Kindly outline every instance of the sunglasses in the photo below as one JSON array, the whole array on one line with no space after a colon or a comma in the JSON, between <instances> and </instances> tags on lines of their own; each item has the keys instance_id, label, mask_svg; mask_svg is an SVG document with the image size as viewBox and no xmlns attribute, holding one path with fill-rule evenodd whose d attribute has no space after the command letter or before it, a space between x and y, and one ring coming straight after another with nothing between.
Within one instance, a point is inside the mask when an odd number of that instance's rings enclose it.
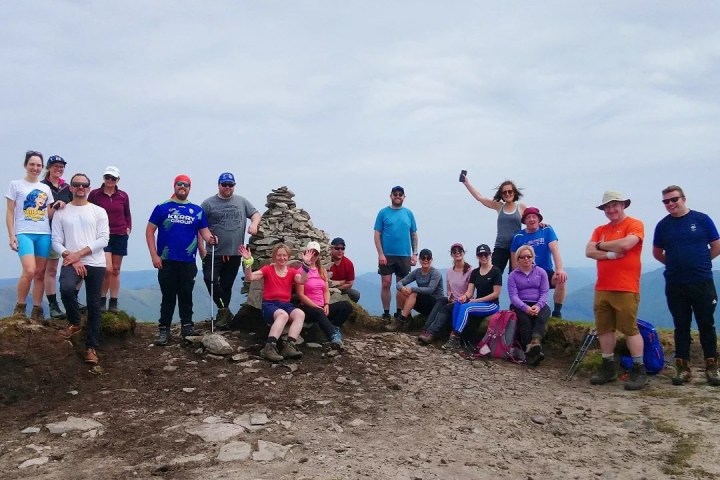
<instances>
[{"instance_id":1,"label":"sunglasses","mask_svg":"<svg viewBox=\"0 0 720 480\"><path fill-rule=\"evenodd\" d=\"M534 257L531 255L522 255L517 258L519 259L525 260L527 259L531 259Z\"/></svg>"},{"instance_id":2,"label":"sunglasses","mask_svg":"<svg viewBox=\"0 0 720 480\"><path fill-rule=\"evenodd\" d=\"M461 249L457 249L451 249L451 254L456 254L463 253L465 252Z\"/></svg>"},{"instance_id":3,"label":"sunglasses","mask_svg":"<svg viewBox=\"0 0 720 480\"><path fill-rule=\"evenodd\" d=\"M502 195L514 195L515 193L515 191L513 190L504 190L500 193L502 193Z\"/></svg>"},{"instance_id":4,"label":"sunglasses","mask_svg":"<svg viewBox=\"0 0 720 480\"><path fill-rule=\"evenodd\" d=\"M235 183L229 182L224 182L220 184L223 187L227 188L231 188L235 186Z\"/></svg>"},{"instance_id":5,"label":"sunglasses","mask_svg":"<svg viewBox=\"0 0 720 480\"><path fill-rule=\"evenodd\" d=\"M393 192L392 195L394 197L403 197L404 195L404 193L400 192Z\"/></svg>"},{"instance_id":6,"label":"sunglasses","mask_svg":"<svg viewBox=\"0 0 720 480\"><path fill-rule=\"evenodd\" d=\"M86 188L90 187L90 182L71 182L71 186L77 188Z\"/></svg>"},{"instance_id":7,"label":"sunglasses","mask_svg":"<svg viewBox=\"0 0 720 480\"><path fill-rule=\"evenodd\" d=\"M118 179L118 178L111 175L104 175L104 180L117 181Z\"/></svg>"},{"instance_id":8,"label":"sunglasses","mask_svg":"<svg viewBox=\"0 0 720 480\"><path fill-rule=\"evenodd\" d=\"M666 205L672 202L673 203L677 203L682 197L678 196L674 196L676 197L673 197L665 199L662 200L662 203Z\"/></svg>"},{"instance_id":9,"label":"sunglasses","mask_svg":"<svg viewBox=\"0 0 720 480\"><path fill-rule=\"evenodd\" d=\"M478 253L477 256L482 257L486 257L490 256L490 254L485 252L480 252L482 253Z\"/></svg>"},{"instance_id":10,"label":"sunglasses","mask_svg":"<svg viewBox=\"0 0 720 480\"><path fill-rule=\"evenodd\" d=\"M177 181L179 182L176 182L176 186L179 187L189 188L190 187L190 183L181 181Z\"/></svg>"},{"instance_id":11,"label":"sunglasses","mask_svg":"<svg viewBox=\"0 0 720 480\"><path fill-rule=\"evenodd\" d=\"M344 246L333 246L332 248L335 250L339 250L343 251L347 248Z\"/></svg>"},{"instance_id":12,"label":"sunglasses","mask_svg":"<svg viewBox=\"0 0 720 480\"><path fill-rule=\"evenodd\" d=\"M432 258L431 256L423 255L425 256L421 256L420 259L422 261L427 261L432 260Z\"/></svg>"}]
</instances>

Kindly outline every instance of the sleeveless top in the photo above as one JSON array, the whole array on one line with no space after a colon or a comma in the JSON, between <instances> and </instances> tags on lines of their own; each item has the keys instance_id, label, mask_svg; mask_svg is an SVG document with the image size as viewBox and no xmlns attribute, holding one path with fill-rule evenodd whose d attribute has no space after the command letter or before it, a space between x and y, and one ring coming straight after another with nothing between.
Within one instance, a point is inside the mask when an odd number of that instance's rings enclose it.
<instances>
[{"instance_id":1,"label":"sleeveless top","mask_svg":"<svg viewBox=\"0 0 720 480\"><path fill-rule=\"evenodd\" d=\"M514 235L522 226L518 204L516 201L514 211L511 213L506 213L504 210L505 203L498 212L497 227L497 235L495 244L495 248L509 249Z\"/></svg>"}]
</instances>

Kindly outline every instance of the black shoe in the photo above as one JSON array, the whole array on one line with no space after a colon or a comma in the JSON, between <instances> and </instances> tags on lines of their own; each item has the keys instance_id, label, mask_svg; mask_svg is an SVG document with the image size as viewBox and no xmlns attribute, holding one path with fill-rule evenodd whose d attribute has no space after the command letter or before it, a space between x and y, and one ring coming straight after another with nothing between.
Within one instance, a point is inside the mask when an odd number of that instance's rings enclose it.
<instances>
[{"instance_id":1,"label":"black shoe","mask_svg":"<svg viewBox=\"0 0 720 480\"><path fill-rule=\"evenodd\" d=\"M154 344L157 346L166 346L169 342L171 336L169 327L160 327Z\"/></svg>"},{"instance_id":2,"label":"black shoe","mask_svg":"<svg viewBox=\"0 0 720 480\"><path fill-rule=\"evenodd\" d=\"M551 314L551 316L558 319L562 319L562 315L560 311L553 311Z\"/></svg>"},{"instance_id":3,"label":"black shoe","mask_svg":"<svg viewBox=\"0 0 720 480\"><path fill-rule=\"evenodd\" d=\"M118 303L118 299L116 298L111 298L109 301L108 311L112 313L119 313Z\"/></svg>"},{"instance_id":4,"label":"black shoe","mask_svg":"<svg viewBox=\"0 0 720 480\"><path fill-rule=\"evenodd\" d=\"M57 302L52 302L50 303L49 304L49 314L52 319L64 319L66 318L66 314L62 311Z\"/></svg>"},{"instance_id":5,"label":"black shoe","mask_svg":"<svg viewBox=\"0 0 720 480\"><path fill-rule=\"evenodd\" d=\"M532 344L526 353L526 362L528 366L533 367L537 366L544 358L544 354L542 350L542 346L539 344Z\"/></svg>"},{"instance_id":6,"label":"black shoe","mask_svg":"<svg viewBox=\"0 0 720 480\"><path fill-rule=\"evenodd\" d=\"M194 328L193 324L186 324L181 326L181 336L184 337L192 336L196 336L198 335Z\"/></svg>"},{"instance_id":7,"label":"black shoe","mask_svg":"<svg viewBox=\"0 0 720 480\"><path fill-rule=\"evenodd\" d=\"M101 297L100 302L100 309L101 313L103 312L107 312L107 298L105 297Z\"/></svg>"},{"instance_id":8,"label":"black shoe","mask_svg":"<svg viewBox=\"0 0 720 480\"><path fill-rule=\"evenodd\" d=\"M386 324L390 324L391 320L391 317L389 313L383 313L382 315L382 319Z\"/></svg>"},{"instance_id":9,"label":"black shoe","mask_svg":"<svg viewBox=\"0 0 720 480\"><path fill-rule=\"evenodd\" d=\"M396 316L392 324L385 325L385 330L390 332L394 332L403 331L407 330L407 320L402 315Z\"/></svg>"}]
</instances>

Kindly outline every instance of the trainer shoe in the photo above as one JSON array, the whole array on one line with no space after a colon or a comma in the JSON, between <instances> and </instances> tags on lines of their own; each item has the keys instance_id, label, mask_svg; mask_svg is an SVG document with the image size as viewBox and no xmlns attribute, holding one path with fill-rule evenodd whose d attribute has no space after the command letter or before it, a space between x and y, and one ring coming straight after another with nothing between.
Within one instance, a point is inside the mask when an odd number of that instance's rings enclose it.
<instances>
[{"instance_id":1,"label":"trainer shoe","mask_svg":"<svg viewBox=\"0 0 720 480\"><path fill-rule=\"evenodd\" d=\"M64 319L66 318L66 314L61 309L58 303L59 302L50 302L49 305L49 314L52 319Z\"/></svg>"},{"instance_id":2,"label":"trainer shoe","mask_svg":"<svg viewBox=\"0 0 720 480\"><path fill-rule=\"evenodd\" d=\"M624 389L630 391L639 390L645 387L647 383L648 377L645 368L643 364L634 364L630 373L630 377L624 386Z\"/></svg>"},{"instance_id":3,"label":"trainer shoe","mask_svg":"<svg viewBox=\"0 0 720 480\"><path fill-rule=\"evenodd\" d=\"M109 305L107 311L113 313L119 313L118 303L118 299L116 298L110 298L109 303Z\"/></svg>"},{"instance_id":4,"label":"trainer shoe","mask_svg":"<svg viewBox=\"0 0 720 480\"><path fill-rule=\"evenodd\" d=\"M302 352L298 350L296 346L294 341L289 340L285 341L282 349L280 353L281 356L286 359L297 359L302 358L303 354Z\"/></svg>"},{"instance_id":5,"label":"trainer shoe","mask_svg":"<svg viewBox=\"0 0 720 480\"><path fill-rule=\"evenodd\" d=\"M684 384L690 382L692 373L689 365L689 361L685 359L676 358L676 370L675 374L672 378L671 381L673 385L679 386Z\"/></svg>"},{"instance_id":6,"label":"trainer shoe","mask_svg":"<svg viewBox=\"0 0 720 480\"><path fill-rule=\"evenodd\" d=\"M26 316L26 309L27 305L25 304L17 303L15 307L14 306L13 316L17 316L24 317Z\"/></svg>"},{"instance_id":7,"label":"trainer shoe","mask_svg":"<svg viewBox=\"0 0 720 480\"><path fill-rule=\"evenodd\" d=\"M442 347L443 349L448 351L457 350L462 348L462 343L460 337L453 333L452 333L446 343Z\"/></svg>"},{"instance_id":8,"label":"trainer shoe","mask_svg":"<svg viewBox=\"0 0 720 480\"><path fill-rule=\"evenodd\" d=\"M279 362L285 359L284 357L278 353L276 345L273 343L266 343L262 350L260 352L260 356L265 359L271 362Z\"/></svg>"},{"instance_id":9,"label":"trainer shoe","mask_svg":"<svg viewBox=\"0 0 720 480\"><path fill-rule=\"evenodd\" d=\"M720 386L720 373L718 370L718 363L717 358L707 358L706 361L706 368L705 373L708 384L712 386Z\"/></svg>"},{"instance_id":10,"label":"trainer shoe","mask_svg":"<svg viewBox=\"0 0 720 480\"><path fill-rule=\"evenodd\" d=\"M94 365L98 364L99 360L95 349L91 348L88 348L86 352L85 361L86 363Z\"/></svg>"},{"instance_id":11,"label":"trainer shoe","mask_svg":"<svg viewBox=\"0 0 720 480\"><path fill-rule=\"evenodd\" d=\"M597 373L590 378L590 383L593 385L601 385L618 379L616 362L612 359L607 359L603 358L602 363Z\"/></svg>"},{"instance_id":12,"label":"trainer shoe","mask_svg":"<svg viewBox=\"0 0 720 480\"><path fill-rule=\"evenodd\" d=\"M339 327L335 327L335 331L331 337L330 339L331 347L332 348L337 350L341 350L343 347L342 334Z\"/></svg>"},{"instance_id":13,"label":"trainer shoe","mask_svg":"<svg viewBox=\"0 0 720 480\"><path fill-rule=\"evenodd\" d=\"M171 337L170 328L168 327L159 327L158 333L156 339L153 343L157 346L165 346L168 344Z\"/></svg>"},{"instance_id":14,"label":"trainer shoe","mask_svg":"<svg viewBox=\"0 0 720 480\"><path fill-rule=\"evenodd\" d=\"M79 324L69 324L66 328L59 331L58 334L65 339L69 339L80 332L82 330L82 326Z\"/></svg>"}]
</instances>

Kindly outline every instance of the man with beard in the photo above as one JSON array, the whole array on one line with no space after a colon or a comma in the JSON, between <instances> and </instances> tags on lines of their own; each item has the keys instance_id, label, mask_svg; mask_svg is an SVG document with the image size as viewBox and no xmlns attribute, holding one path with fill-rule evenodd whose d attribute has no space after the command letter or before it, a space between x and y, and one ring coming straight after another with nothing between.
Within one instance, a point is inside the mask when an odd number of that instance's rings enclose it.
<instances>
[{"instance_id":1,"label":"man with beard","mask_svg":"<svg viewBox=\"0 0 720 480\"><path fill-rule=\"evenodd\" d=\"M360 296L360 292L352 288L355 278L354 263L344 255L346 246L344 239L337 237L331 241L331 249L330 253L331 259L331 263L327 270L332 273L330 284L331 287L340 289L341 293L346 294L353 302L358 303Z\"/></svg>"},{"instance_id":2,"label":"man with beard","mask_svg":"<svg viewBox=\"0 0 720 480\"><path fill-rule=\"evenodd\" d=\"M214 255L207 255L207 248L201 241L199 247L202 260L204 281L208 290L213 296L213 300L218 308L216 327L220 329L227 329L233 317L230 308L230 303L233 285L239 270L242 257L239 253L239 247L244 244L245 228L248 217L252 221L246 231L251 235L256 235L261 216L252 204L245 198L233 192L236 184L234 175L228 171L220 175L218 181L218 193L204 200L201 206L207 217L208 227L213 235L218 237L218 243L215 247Z\"/></svg>"},{"instance_id":3,"label":"man with beard","mask_svg":"<svg viewBox=\"0 0 720 480\"><path fill-rule=\"evenodd\" d=\"M158 280L160 285L162 296L158 335L155 344L159 346L166 346L170 339L170 327L176 303L178 303L182 337L195 335L192 317L193 300L192 295L197 270L196 259L198 244L198 235L211 245L217 244L217 238L210 233L206 216L201 207L188 201L188 197L191 187L191 179L186 175L178 175L174 181L174 193L170 199L156 206L151 214L146 230L146 240L153 266L158 269ZM157 244L155 237L157 230Z\"/></svg>"},{"instance_id":4,"label":"man with beard","mask_svg":"<svg viewBox=\"0 0 720 480\"><path fill-rule=\"evenodd\" d=\"M417 265L417 250L418 242L416 222L413 213L403 206L405 196L404 187L396 186L391 189L391 205L384 208L377 215L374 227L374 241L378 256L378 272L381 276L381 299L384 311L382 318L389 323L391 319L389 312L390 308L392 275L395 274L397 282L410 273L411 266ZM400 316L404 303L404 297L398 293L396 297L397 309L396 317Z\"/></svg>"}]
</instances>

